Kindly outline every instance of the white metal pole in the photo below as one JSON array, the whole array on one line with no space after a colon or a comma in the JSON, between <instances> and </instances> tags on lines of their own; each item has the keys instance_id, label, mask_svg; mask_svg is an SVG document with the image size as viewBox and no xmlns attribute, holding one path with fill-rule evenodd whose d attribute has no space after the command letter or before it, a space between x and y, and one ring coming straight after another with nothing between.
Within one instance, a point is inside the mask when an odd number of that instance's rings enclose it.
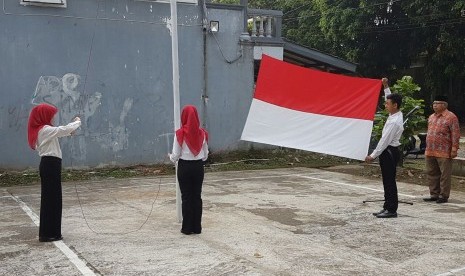
<instances>
[{"instance_id":1,"label":"white metal pole","mask_svg":"<svg viewBox=\"0 0 465 276\"><path fill-rule=\"evenodd\" d=\"M172 53L173 82L173 92L174 114L174 129L176 130L180 128L180 105L179 82L179 71L178 48L178 43L177 20L177 6L176 0L170 0L171 20L171 27ZM181 195L179 185L177 178L177 163L176 165L176 210L178 221L180 222L182 221L181 202Z\"/></svg>"}]
</instances>

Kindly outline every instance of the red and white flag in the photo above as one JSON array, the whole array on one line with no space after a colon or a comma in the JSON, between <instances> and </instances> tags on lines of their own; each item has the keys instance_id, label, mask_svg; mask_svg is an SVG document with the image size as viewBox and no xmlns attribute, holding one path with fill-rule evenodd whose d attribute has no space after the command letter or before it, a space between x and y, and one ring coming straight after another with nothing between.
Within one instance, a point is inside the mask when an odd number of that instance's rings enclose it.
<instances>
[{"instance_id":1,"label":"red and white flag","mask_svg":"<svg viewBox=\"0 0 465 276\"><path fill-rule=\"evenodd\" d=\"M263 55L255 93L241 138L242 140L299 149L360 160L364 160L368 152L374 117L381 87L381 80L343 76L300 67Z\"/></svg>"}]
</instances>

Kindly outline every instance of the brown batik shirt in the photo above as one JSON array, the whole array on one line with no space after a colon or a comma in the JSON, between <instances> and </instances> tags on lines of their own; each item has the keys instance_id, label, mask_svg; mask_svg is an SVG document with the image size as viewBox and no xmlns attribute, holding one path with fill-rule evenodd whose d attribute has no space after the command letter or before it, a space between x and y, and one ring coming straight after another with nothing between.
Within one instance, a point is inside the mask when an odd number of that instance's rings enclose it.
<instances>
[{"instance_id":1,"label":"brown batik shirt","mask_svg":"<svg viewBox=\"0 0 465 276\"><path fill-rule=\"evenodd\" d=\"M427 156L445 158L451 158L451 151L459 149L460 132L458 119L455 114L447 110L446 110L438 114L434 113L428 117L428 128L426 140L426 146L425 155Z\"/></svg>"}]
</instances>

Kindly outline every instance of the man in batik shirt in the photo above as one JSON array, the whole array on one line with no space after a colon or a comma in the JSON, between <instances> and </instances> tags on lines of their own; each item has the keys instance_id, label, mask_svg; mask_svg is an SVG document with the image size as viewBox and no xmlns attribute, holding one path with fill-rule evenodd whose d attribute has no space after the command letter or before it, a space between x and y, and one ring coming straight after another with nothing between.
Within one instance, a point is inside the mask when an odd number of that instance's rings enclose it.
<instances>
[{"instance_id":1,"label":"man in batik shirt","mask_svg":"<svg viewBox=\"0 0 465 276\"><path fill-rule=\"evenodd\" d=\"M434 113L428 118L428 125L425 154L426 162L426 167L429 183L430 197L424 199L424 201L435 201L438 203L444 203L448 202L451 188L451 181L452 159L456 157L459 146L460 135L459 122L457 116L448 110L447 96L437 96L433 103L433 107Z\"/></svg>"}]
</instances>

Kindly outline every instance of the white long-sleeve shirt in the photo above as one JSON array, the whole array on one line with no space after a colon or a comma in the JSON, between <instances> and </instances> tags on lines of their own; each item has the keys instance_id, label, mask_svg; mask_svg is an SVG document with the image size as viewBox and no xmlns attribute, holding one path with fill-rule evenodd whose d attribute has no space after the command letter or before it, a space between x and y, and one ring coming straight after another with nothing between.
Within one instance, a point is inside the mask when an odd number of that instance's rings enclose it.
<instances>
[{"instance_id":1,"label":"white long-sleeve shirt","mask_svg":"<svg viewBox=\"0 0 465 276\"><path fill-rule=\"evenodd\" d=\"M202 147L198 155L194 156L194 155L184 141L183 142L182 146L179 145L176 135L174 135L173 147L172 152L170 155L170 159L172 162L176 162L180 159L187 160L198 160L202 159L203 161L207 160L209 151L208 149L208 145L205 138L203 142Z\"/></svg>"},{"instance_id":2,"label":"white long-sleeve shirt","mask_svg":"<svg viewBox=\"0 0 465 276\"><path fill-rule=\"evenodd\" d=\"M393 114L390 114L386 121L382 132L382 136L375 149L370 155L372 158L376 158L389 146L398 147L400 144L401 146L400 139L404 129L403 124L403 115L401 111L399 111ZM392 93L389 88L384 89L385 97Z\"/></svg>"},{"instance_id":3,"label":"white long-sleeve shirt","mask_svg":"<svg viewBox=\"0 0 465 276\"><path fill-rule=\"evenodd\" d=\"M391 94L392 94L392 93L389 87L388 87L384 89L384 91L385 97L384 95L385 101L387 100L387 96Z\"/></svg>"},{"instance_id":4,"label":"white long-sleeve shirt","mask_svg":"<svg viewBox=\"0 0 465 276\"><path fill-rule=\"evenodd\" d=\"M62 158L62 154L58 139L58 138L68 136L74 131L81 125L81 121L76 121L68 124L69 125L55 127L46 125L40 130L38 134L37 145L36 149L39 153L39 156L52 156L57 157L61 159Z\"/></svg>"}]
</instances>

